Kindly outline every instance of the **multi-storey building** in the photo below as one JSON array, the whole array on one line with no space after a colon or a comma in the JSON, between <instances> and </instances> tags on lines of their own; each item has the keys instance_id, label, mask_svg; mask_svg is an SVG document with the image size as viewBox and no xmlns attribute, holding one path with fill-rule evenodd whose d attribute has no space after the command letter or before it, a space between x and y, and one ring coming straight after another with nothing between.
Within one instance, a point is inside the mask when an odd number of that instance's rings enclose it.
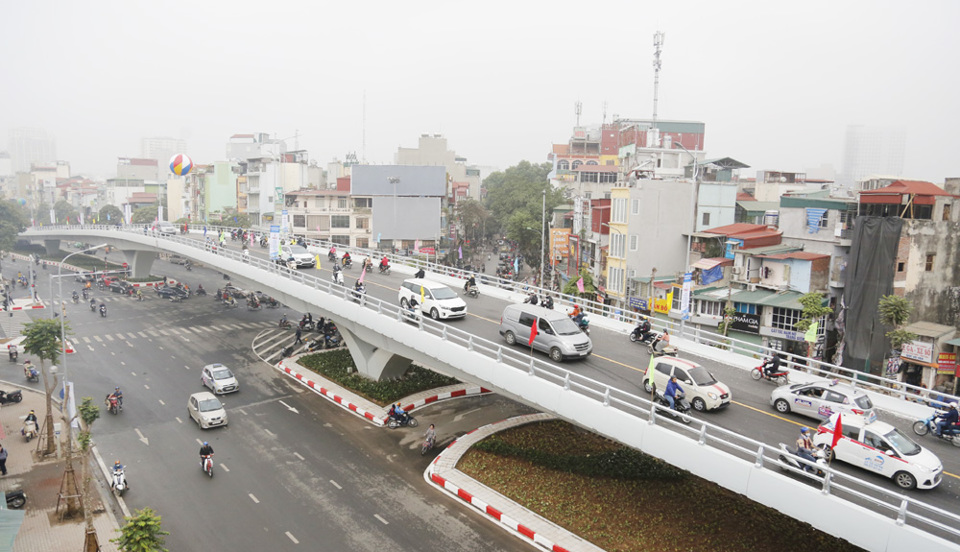
<instances>
[{"instance_id":1,"label":"multi-storey building","mask_svg":"<svg viewBox=\"0 0 960 552\"><path fill-rule=\"evenodd\" d=\"M149 180L165 180L168 175L172 174L169 169L169 164L172 157L177 154L183 154L188 153L186 140L166 137L146 137L141 139L141 158L154 160L158 169L158 174Z\"/></svg>"},{"instance_id":2,"label":"multi-storey building","mask_svg":"<svg viewBox=\"0 0 960 552\"><path fill-rule=\"evenodd\" d=\"M9 141L8 146L11 159L13 172L30 172L33 165L38 164L44 165L55 162L57 158L55 138L42 129L22 127L24 128L14 128L9 131Z\"/></svg>"},{"instance_id":3,"label":"multi-storey building","mask_svg":"<svg viewBox=\"0 0 960 552\"><path fill-rule=\"evenodd\" d=\"M481 190L480 169L467 163L467 158L456 154L454 150L448 150L448 143L446 138L439 134L421 134L417 148L407 148L399 147L395 157L395 164L400 165L429 166L441 166L445 168L448 181L446 193L447 205L454 205L458 199L471 198L481 200Z\"/></svg>"},{"instance_id":4,"label":"multi-storey building","mask_svg":"<svg viewBox=\"0 0 960 552\"><path fill-rule=\"evenodd\" d=\"M872 174L902 175L903 170L906 146L906 129L893 127L879 127L860 125L850 125L847 129L842 170L837 183L846 190L852 190L856 183Z\"/></svg>"}]
</instances>

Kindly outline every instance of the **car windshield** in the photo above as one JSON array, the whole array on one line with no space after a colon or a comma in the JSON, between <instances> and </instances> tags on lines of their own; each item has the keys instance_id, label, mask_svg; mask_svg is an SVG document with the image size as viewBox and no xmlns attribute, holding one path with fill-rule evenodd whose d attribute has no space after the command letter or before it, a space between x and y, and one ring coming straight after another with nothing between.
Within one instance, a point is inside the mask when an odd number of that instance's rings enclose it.
<instances>
[{"instance_id":1,"label":"car windshield","mask_svg":"<svg viewBox=\"0 0 960 552\"><path fill-rule=\"evenodd\" d=\"M300 246L296 245L292 245L286 247L287 252L294 255L309 254L309 252L304 248Z\"/></svg>"},{"instance_id":2,"label":"car windshield","mask_svg":"<svg viewBox=\"0 0 960 552\"><path fill-rule=\"evenodd\" d=\"M453 299L458 297L456 293L449 288L445 287L441 288L436 288L430 290L433 295L435 299L440 300Z\"/></svg>"},{"instance_id":3,"label":"car windshield","mask_svg":"<svg viewBox=\"0 0 960 552\"><path fill-rule=\"evenodd\" d=\"M895 428L884 436L902 455L909 456L915 455L921 452L921 447L914 442L908 437L897 429Z\"/></svg>"},{"instance_id":4,"label":"car windshield","mask_svg":"<svg viewBox=\"0 0 960 552\"><path fill-rule=\"evenodd\" d=\"M689 370L689 374L695 383L700 386L713 385L717 383L717 381L706 369L701 366L697 366Z\"/></svg>"},{"instance_id":5,"label":"car windshield","mask_svg":"<svg viewBox=\"0 0 960 552\"><path fill-rule=\"evenodd\" d=\"M571 319L564 317L550 322L558 335L576 335L581 332L578 326Z\"/></svg>"},{"instance_id":6,"label":"car windshield","mask_svg":"<svg viewBox=\"0 0 960 552\"><path fill-rule=\"evenodd\" d=\"M212 377L217 380L224 379L228 379L233 377L233 375L229 369L223 368L225 369L220 369L212 371Z\"/></svg>"},{"instance_id":7,"label":"car windshield","mask_svg":"<svg viewBox=\"0 0 960 552\"><path fill-rule=\"evenodd\" d=\"M863 396L855 397L854 401L861 409L868 410L873 408L872 402L868 396L862 395Z\"/></svg>"},{"instance_id":8,"label":"car windshield","mask_svg":"<svg viewBox=\"0 0 960 552\"><path fill-rule=\"evenodd\" d=\"M222 409L222 406L219 400L215 398L211 398L207 399L199 400L199 412L207 412L214 411Z\"/></svg>"}]
</instances>

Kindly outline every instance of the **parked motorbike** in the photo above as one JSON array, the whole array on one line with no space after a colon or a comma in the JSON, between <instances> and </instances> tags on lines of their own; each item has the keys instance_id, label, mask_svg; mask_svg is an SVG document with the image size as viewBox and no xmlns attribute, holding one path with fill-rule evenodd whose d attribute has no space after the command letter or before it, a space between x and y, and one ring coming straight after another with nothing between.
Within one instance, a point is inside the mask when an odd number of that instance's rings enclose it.
<instances>
[{"instance_id":1,"label":"parked motorbike","mask_svg":"<svg viewBox=\"0 0 960 552\"><path fill-rule=\"evenodd\" d=\"M797 454L796 450L783 443L779 443L780 453L778 457L778 461L783 469L789 469L814 473L819 477L823 477L826 473L827 463L823 449L819 448L813 449L811 452L815 459L816 467L801 462L801 457Z\"/></svg>"},{"instance_id":2,"label":"parked motorbike","mask_svg":"<svg viewBox=\"0 0 960 552\"><path fill-rule=\"evenodd\" d=\"M21 430L21 433L24 437L27 442L31 441L35 437L38 435L38 430L36 422L32 420L26 420Z\"/></svg>"},{"instance_id":3,"label":"parked motorbike","mask_svg":"<svg viewBox=\"0 0 960 552\"><path fill-rule=\"evenodd\" d=\"M393 417L389 417L387 423L387 427L391 429L395 429L406 426L413 427L417 427L419 423L412 415L407 414L406 418L402 421L397 419Z\"/></svg>"},{"instance_id":4,"label":"parked motorbike","mask_svg":"<svg viewBox=\"0 0 960 552\"><path fill-rule=\"evenodd\" d=\"M12 491L5 491L6 503L9 508L13 508L17 509L22 508L25 504L27 497L23 490L16 490Z\"/></svg>"},{"instance_id":5,"label":"parked motorbike","mask_svg":"<svg viewBox=\"0 0 960 552\"><path fill-rule=\"evenodd\" d=\"M20 403L22 400L22 393L19 389L8 393L0 390L0 405L12 403Z\"/></svg>"},{"instance_id":6,"label":"parked motorbike","mask_svg":"<svg viewBox=\"0 0 960 552\"><path fill-rule=\"evenodd\" d=\"M111 487L113 488L117 495L122 497L124 493L128 487L126 483L124 469L113 470Z\"/></svg>"},{"instance_id":7,"label":"parked motorbike","mask_svg":"<svg viewBox=\"0 0 960 552\"><path fill-rule=\"evenodd\" d=\"M942 410L937 410L931 416L923 420L915 421L912 426L915 433L922 436L931 433L936 436L937 423L948 413ZM939 437L949 441L955 446L960 447L960 427L955 426L951 429L945 429Z\"/></svg>"},{"instance_id":8,"label":"parked motorbike","mask_svg":"<svg viewBox=\"0 0 960 552\"><path fill-rule=\"evenodd\" d=\"M769 375L765 374L763 365L759 365L751 370L751 377L755 380L765 380L774 382L779 386L786 385L789 381L789 374L788 370L782 367L775 372Z\"/></svg>"},{"instance_id":9,"label":"parked motorbike","mask_svg":"<svg viewBox=\"0 0 960 552\"><path fill-rule=\"evenodd\" d=\"M213 478L213 468L212 455L203 455L201 465L202 470L210 477Z\"/></svg>"},{"instance_id":10,"label":"parked motorbike","mask_svg":"<svg viewBox=\"0 0 960 552\"><path fill-rule=\"evenodd\" d=\"M660 405L665 407L670 415L681 422L685 424L691 423L692 419L687 413L691 407L690 403L684 397L684 393L678 392L675 397L675 406L671 410L669 403L661 391L656 390L655 397L655 402Z\"/></svg>"}]
</instances>

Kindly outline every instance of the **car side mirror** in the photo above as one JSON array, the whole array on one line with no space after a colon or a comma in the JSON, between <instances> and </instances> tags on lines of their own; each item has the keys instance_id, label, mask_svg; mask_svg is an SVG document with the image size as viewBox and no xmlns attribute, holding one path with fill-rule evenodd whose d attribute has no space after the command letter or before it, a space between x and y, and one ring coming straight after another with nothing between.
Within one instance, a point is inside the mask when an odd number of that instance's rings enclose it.
<instances>
[{"instance_id":1,"label":"car side mirror","mask_svg":"<svg viewBox=\"0 0 960 552\"><path fill-rule=\"evenodd\" d=\"M898 455L892 450L888 449L884 451L885 454L892 457L898 457Z\"/></svg>"},{"instance_id":2,"label":"car side mirror","mask_svg":"<svg viewBox=\"0 0 960 552\"><path fill-rule=\"evenodd\" d=\"M689 380L684 380L684 383L688 385L693 385L693 384L692 380L691 380L687 379Z\"/></svg>"}]
</instances>

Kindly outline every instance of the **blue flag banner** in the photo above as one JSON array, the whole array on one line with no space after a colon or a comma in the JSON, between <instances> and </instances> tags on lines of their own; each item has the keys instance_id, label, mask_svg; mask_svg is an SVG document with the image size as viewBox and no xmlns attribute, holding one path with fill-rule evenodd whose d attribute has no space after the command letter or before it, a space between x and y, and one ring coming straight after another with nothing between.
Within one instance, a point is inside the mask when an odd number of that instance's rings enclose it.
<instances>
[{"instance_id":1,"label":"blue flag banner","mask_svg":"<svg viewBox=\"0 0 960 552\"><path fill-rule=\"evenodd\" d=\"M828 209L820 208L806 208L808 229L808 233L818 233L820 228L820 223Z\"/></svg>"}]
</instances>

